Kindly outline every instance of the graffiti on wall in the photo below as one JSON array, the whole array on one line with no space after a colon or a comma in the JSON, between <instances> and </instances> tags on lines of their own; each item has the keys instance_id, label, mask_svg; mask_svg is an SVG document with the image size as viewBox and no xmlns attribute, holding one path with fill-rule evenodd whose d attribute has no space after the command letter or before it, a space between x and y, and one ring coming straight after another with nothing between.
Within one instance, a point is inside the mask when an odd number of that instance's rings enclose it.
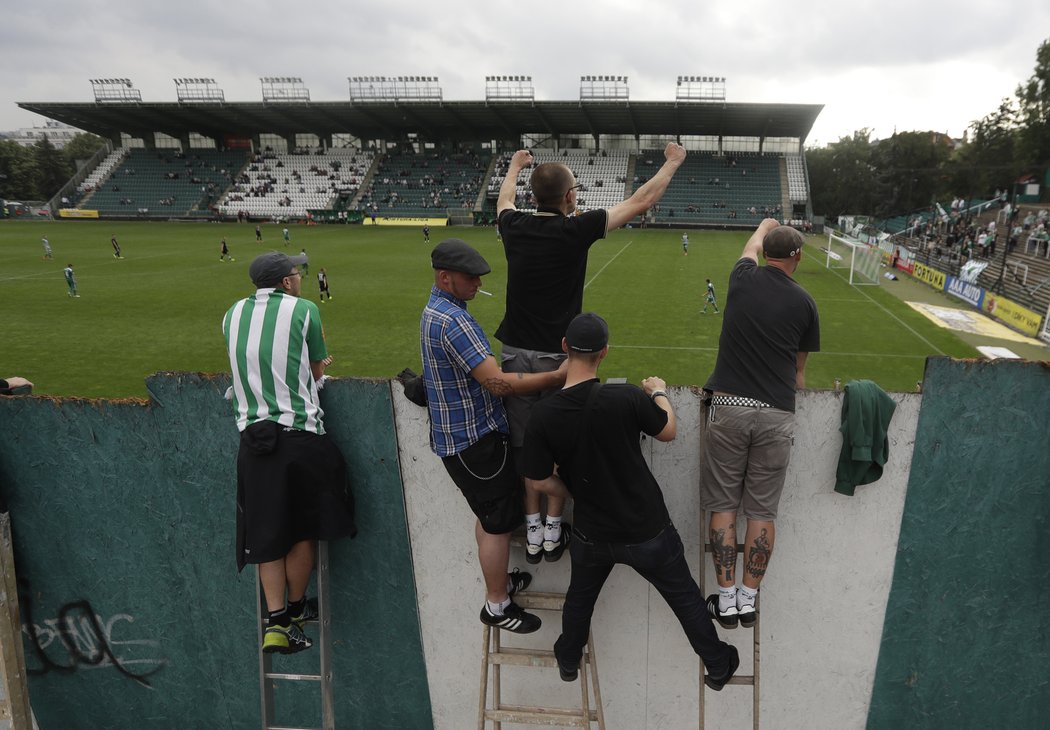
<instances>
[{"instance_id":1,"label":"graffiti on wall","mask_svg":"<svg viewBox=\"0 0 1050 730\"><path fill-rule=\"evenodd\" d=\"M88 600L72 601L61 606L56 617L35 621L32 610L31 591L23 585L21 608L24 620L22 631L28 639L31 652L27 659L27 672L31 675L42 675L51 672L66 674L75 672L79 669L99 669L111 667L126 677L148 688L152 688L149 678L161 670L168 660L158 654L159 642L143 638L134 638L133 626L136 618L127 613L118 613L105 617L98 613ZM32 666L31 657L35 657L38 666Z\"/></svg>"}]
</instances>

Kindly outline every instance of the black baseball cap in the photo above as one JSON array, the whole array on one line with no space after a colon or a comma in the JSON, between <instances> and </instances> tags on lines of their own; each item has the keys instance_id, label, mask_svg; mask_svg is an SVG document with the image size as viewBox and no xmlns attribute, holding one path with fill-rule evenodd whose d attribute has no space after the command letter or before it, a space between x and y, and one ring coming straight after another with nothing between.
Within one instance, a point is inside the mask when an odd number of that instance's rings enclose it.
<instances>
[{"instance_id":1,"label":"black baseball cap","mask_svg":"<svg viewBox=\"0 0 1050 730\"><path fill-rule=\"evenodd\" d=\"M767 258L782 259L792 258L802 250L803 242L802 234L797 230L789 226L782 225L775 228L765 235L762 244L764 253Z\"/></svg>"},{"instance_id":2,"label":"black baseball cap","mask_svg":"<svg viewBox=\"0 0 1050 730\"><path fill-rule=\"evenodd\" d=\"M289 275L294 267L307 263L308 257L304 255L289 256L280 252L273 251L257 256L250 265L249 274L252 281L256 286L261 288L277 286L283 278Z\"/></svg>"},{"instance_id":3,"label":"black baseball cap","mask_svg":"<svg viewBox=\"0 0 1050 730\"><path fill-rule=\"evenodd\" d=\"M451 238L442 241L434 248L431 255L433 268L459 272L474 276L482 276L491 272L491 267L478 251L462 240L457 238Z\"/></svg>"},{"instance_id":4,"label":"black baseball cap","mask_svg":"<svg viewBox=\"0 0 1050 730\"><path fill-rule=\"evenodd\" d=\"M598 315L592 312L586 312L578 315L571 321L565 334L565 339L570 350L583 353L591 353L601 351L608 343L608 327L606 321Z\"/></svg>"}]
</instances>

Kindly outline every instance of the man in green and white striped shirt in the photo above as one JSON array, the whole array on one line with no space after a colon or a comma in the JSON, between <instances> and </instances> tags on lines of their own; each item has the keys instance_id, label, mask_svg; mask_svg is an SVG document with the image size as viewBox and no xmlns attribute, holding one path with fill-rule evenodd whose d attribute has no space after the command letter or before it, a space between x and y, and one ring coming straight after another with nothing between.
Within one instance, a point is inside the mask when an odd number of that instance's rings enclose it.
<instances>
[{"instance_id":1,"label":"man in green and white striped shirt","mask_svg":"<svg viewBox=\"0 0 1050 730\"><path fill-rule=\"evenodd\" d=\"M248 272L258 289L254 294L232 305L222 321L232 371L232 397L240 441L237 464L237 569L257 563L268 610L263 652L293 653L313 645L302 631L305 622L317 616L316 603L307 602L305 593L313 566L316 539L332 540L356 533L351 495L344 456L324 432L318 393L326 365L330 363L317 304L300 297L302 258L271 251L254 259Z\"/></svg>"},{"instance_id":2,"label":"man in green and white striped shirt","mask_svg":"<svg viewBox=\"0 0 1050 730\"><path fill-rule=\"evenodd\" d=\"M254 270L260 261L264 261L278 272L287 266L293 269L274 283L276 273L262 279L273 287L260 287L255 294L234 304L226 314L223 323L232 368L234 401L239 431L260 420L273 420L283 425L320 434L324 433L316 383L322 376L328 356L318 308L311 300L299 298L302 278L297 269L304 256L291 257L270 253L255 258L250 274L258 286Z\"/></svg>"}]
</instances>

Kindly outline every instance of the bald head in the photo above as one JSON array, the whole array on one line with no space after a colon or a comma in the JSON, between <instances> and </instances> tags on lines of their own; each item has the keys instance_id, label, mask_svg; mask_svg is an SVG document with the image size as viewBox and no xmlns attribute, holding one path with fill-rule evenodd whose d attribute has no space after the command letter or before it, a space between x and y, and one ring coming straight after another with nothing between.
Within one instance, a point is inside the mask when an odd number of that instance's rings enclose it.
<instances>
[{"instance_id":1,"label":"bald head","mask_svg":"<svg viewBox=\"0 0 1050 730\"><path fill-rule=\"evenodd\" d=\"M803 248L803 238L801 233L792 227L782 225L775 228L765 235L762 242L763 253L767 259L787 259L794 258Z\"/></svg>"},{"instance_id":2,"label":"bald head","mask_svg":"<svg viewBox=\"0 0 1050 730\"><path fill-rule=\"evenodd\" d=\"M574 184L574 177L570 169L562 163L549 162L538 165L532 173L530 182L537 204L550 207L559 207L564 196Z\"/></svg>"}]
</instances>

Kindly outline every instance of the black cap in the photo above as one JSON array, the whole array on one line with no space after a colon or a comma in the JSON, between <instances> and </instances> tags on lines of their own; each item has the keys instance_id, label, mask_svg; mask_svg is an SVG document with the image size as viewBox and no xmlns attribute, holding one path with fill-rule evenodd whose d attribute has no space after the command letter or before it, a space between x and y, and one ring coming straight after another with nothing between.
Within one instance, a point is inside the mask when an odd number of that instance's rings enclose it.
<instances>
[{"instance_id":1,"label":"black cap","mask_svg":"<svg viewBox=\"0 0 1050 730\"><path fill-rule=\"evenodd\" d=\"M481 254L464 241L456 238L450 238L439 243L433 250L431 255L433 268L460 272L473 276L482 276L491 272L491 268Z\"/></svg>"},{"instance_id":2,"label":"black cap","mask_svg":"<svg viewBox=\"0 0 1050 730\"><path fill-rule=\"evenodd\" d=\"M256 286L261 288L277 286L283 278L289 275L294 267L307 263L308 257L304 255L290 256L275 250L258 256L250 263L249 274L252 281Z\"/></svg>"},{"instance_id":3,"label":"black cap","mask_svg":"<svg viewBox=\"0 0 1050 730\"><path fill-rule=\"evenodd\" d=\"M608 344L608 327L606 321L598 315L592 312L586 312L576 316L570 323L566 332L565 336L569 349L576 352L589 353L598 352Z\"/></svg>"},{"instance_id":4,"label":"black cap","mask_svg":"<svg viewBox=\"0 0 1050 730\"><path fill-rule=\"evenodd\" d=\"M768 232L763 239L763 250L766 258L783 259L791 258L801 251L803 246L803 237L799 231L789 226L781 225Z\"/></svg>"}]
</instances>

